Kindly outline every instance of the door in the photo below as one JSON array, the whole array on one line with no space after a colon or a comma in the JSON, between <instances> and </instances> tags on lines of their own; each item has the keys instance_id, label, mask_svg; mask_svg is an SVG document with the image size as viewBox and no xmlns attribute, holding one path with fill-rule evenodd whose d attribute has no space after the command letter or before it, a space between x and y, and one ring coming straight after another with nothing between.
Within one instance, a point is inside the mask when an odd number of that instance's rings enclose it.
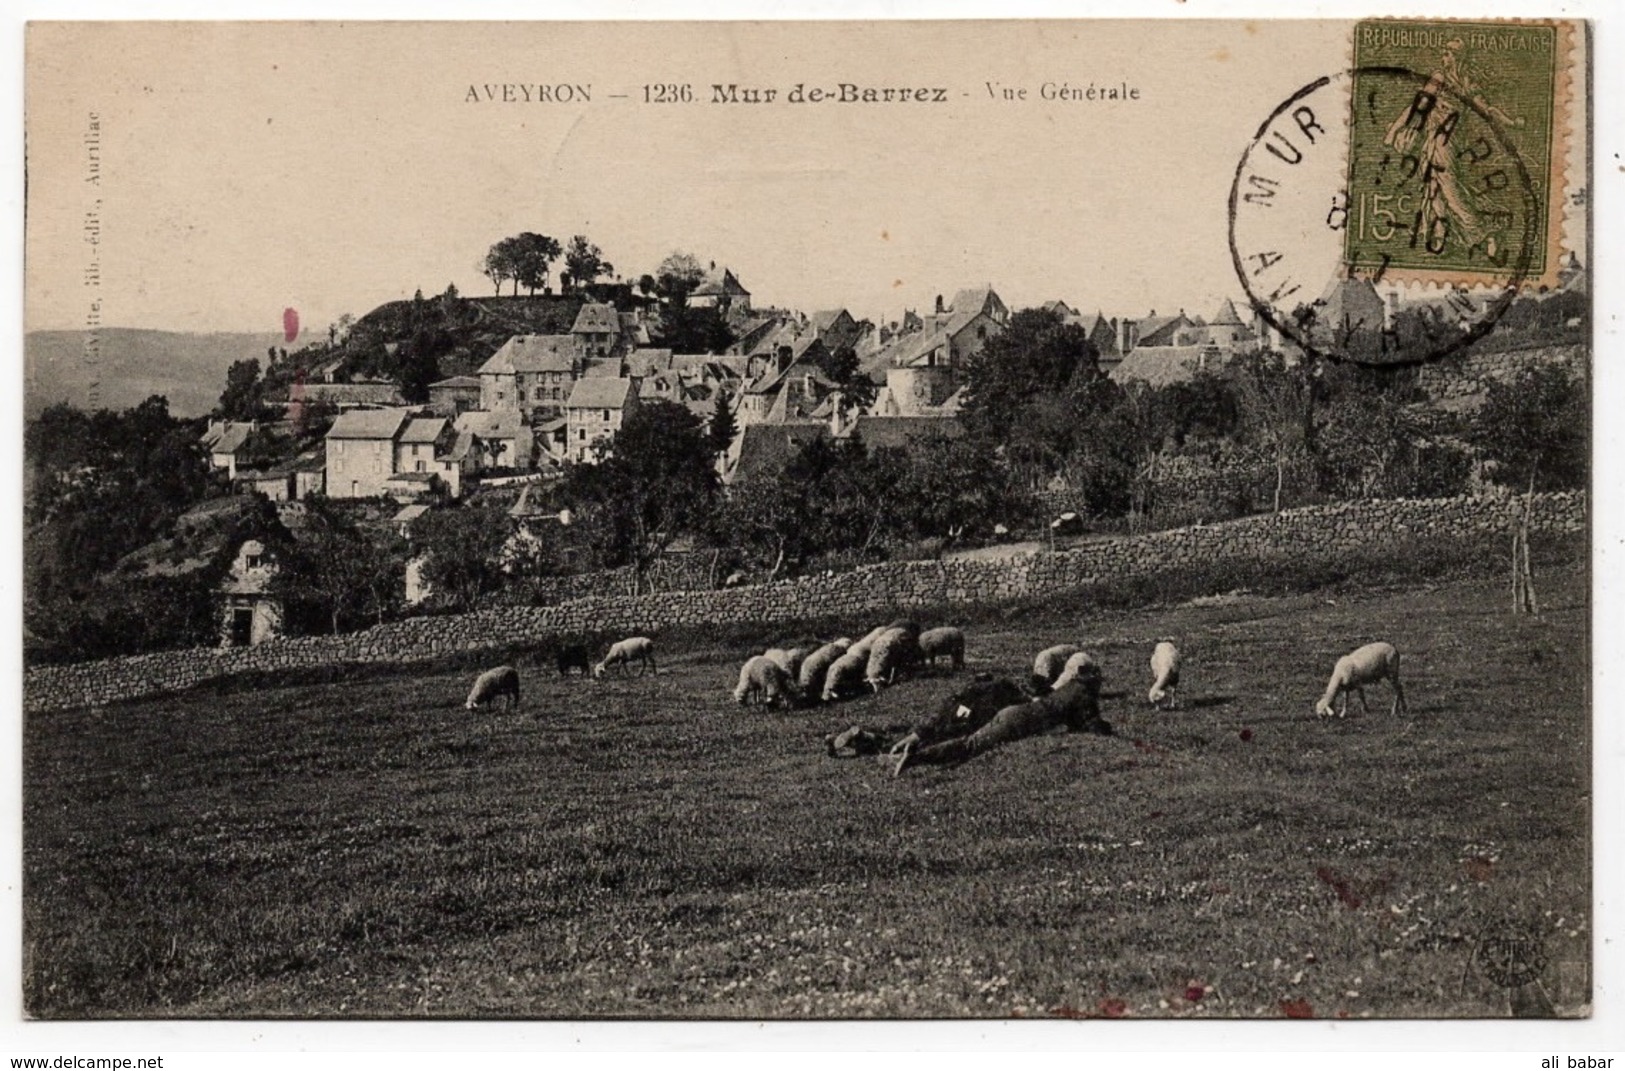
<instances>
[{"instance_id":1,"label":"door","mask_svg":"<svg viewBox=\"0 0 1625 1071\"><path fill-rule=\"evenodd\" d=\"M253 620L254 615L252 608L237 607L232 609L231 628L231 646L247 646L251 643Z\"/></svg>"}]
</instances>

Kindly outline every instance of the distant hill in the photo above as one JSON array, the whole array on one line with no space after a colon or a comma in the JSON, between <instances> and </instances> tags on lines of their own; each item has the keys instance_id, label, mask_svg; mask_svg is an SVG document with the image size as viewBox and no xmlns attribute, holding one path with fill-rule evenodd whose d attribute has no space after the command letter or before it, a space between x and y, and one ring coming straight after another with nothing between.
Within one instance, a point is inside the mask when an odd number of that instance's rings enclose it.
<instances>
[{"instance_id":1,"label":"distant hill","mask_svg":"<svg viewBox=\"0 0 1625 1071\"><path fill-rule=\"evenodd\" d=\"M25 335L25 416L33 417L52 404L65 401L80 408L88 408L92 372L99 381L98 404L99 408L122 409L138 404L155 393L168 397L171 413L184 418L204 415L218 403L229 364L245 358L258 358L264 368L268 347L287 345L278 333L194 333L124 328L105 328L98 330L99 362L92 368L84 359L85 331L34 331Z\"/></svg>"}]
</instances>

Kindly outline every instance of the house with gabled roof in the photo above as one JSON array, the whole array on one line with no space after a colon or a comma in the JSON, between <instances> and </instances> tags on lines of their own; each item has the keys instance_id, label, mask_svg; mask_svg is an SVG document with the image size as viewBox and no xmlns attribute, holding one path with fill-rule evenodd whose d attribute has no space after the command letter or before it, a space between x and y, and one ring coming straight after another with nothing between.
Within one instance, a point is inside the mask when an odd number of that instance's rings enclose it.
<instances>
[{"instance_id":1,"label":"house with gabled roof","mask_svg":"<svg viewBox=\"0 0 1625 1071\"><path fill-rule=\"evenodd\" d=\"M613 305L589 302L582 305L571 329L571 335L576 341L580 357L602 359L619 355L622 326L620 316Z\"/></svg>"},{"instance_id":2,"label":"house with gabled roof","mask_svg":"<svg viewBox=\"0 0 1625 1071\"><path fill-rule=\"evenodd\" d=\"M202 442L209 456L209 463L212 468L225 470L229 479L234 480L238 479L238 463L247 453L252 439L259 429L258 421L237 422L229 421L212 421L202 437Z\"/></svg>"},{"instance_id":3,"label":"house with gabled roof","mask_svg":"<svg viewBox=\"0 0 1625 1071\"><path fill-rule=\"evenodd\" d=\"M326 493L333 498L371 497L382 494L385 481L395 473L396 441L414 413L409 409L393 408L389 409L357 409L340 413L326 435Z\"/></svg>"},{"instance_id":4,"label":"house with gabled roof","mask_svg":"<svg viewBox=\"0 0 1625 1071\"><path fill-rule=\"evenodd\" d=\"M748 313L750 308L750 293L740 282L731 270L725 267L718 274L714 262L707 276L689 295L689 304L696 308L716 308L725 315L732 311Z\"/></svg>"},{"instance_id":5,"label":"house with gabled roof","mask_svg":"<svg viewBox=\"0 0 1625 1071\"><path fill-rule=\"evenodd\" d=\"M639 402L639 380L628 377L589 377L577 382L565 407L567 444L567 458L578 463L595 460L593 444L601 439L613 439Z\"/></svg>"},{"instance_id":6,"label":"house with gabled roof","mask_svg":"<svg viewBox=\"0 0 1625 1071\"><path fill-rule=\"evenodd\" d=\"M453 427L455 434L447 454L448 460L464 467L465 471L475 472L496 468L524 471L532 467L534 436L530 423L516 408L493 410L477 410L464 413L457 418Z\"/></svg>"},{"instance_id":7,"label":"house with gabled roof","mask_svg":"<svg viewBox=\"0 0 1625 1071\"><path fill-rule=\"evenodd\" d=\"M574 334L564 335L517 335L510 338L480 369L480 408L485 410L518 409L527 419L539 409L558 411L568 397L574 382L582 373L584 364L580 343Z\"/></svg>"},{"instance_id":8,"label":"house with gabled roof","mask_svg":"<svg viewBox=\"0 0 1625 1071\"><path fill-rule=\"evenodd\" d=\"M482 407L482 382L478 375L453 376L428 385L430 407L440 415L452 420L459 413Z\"/></svg>"}]
</instances>

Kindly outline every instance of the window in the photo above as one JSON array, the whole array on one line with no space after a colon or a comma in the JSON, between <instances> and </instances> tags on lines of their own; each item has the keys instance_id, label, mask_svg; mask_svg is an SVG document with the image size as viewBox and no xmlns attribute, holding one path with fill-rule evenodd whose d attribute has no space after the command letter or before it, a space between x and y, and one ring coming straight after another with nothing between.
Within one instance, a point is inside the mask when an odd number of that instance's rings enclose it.
<instances>
[{"instance_id":1,"label":"window","mask_svg":"<svg viewBox=\"0 0 1625 1071\"><path fill-rule=\"evenodd\" d=\"M420 473L426 471L426 462L420 459L416 461L416 471Z\"/></svg>"},{"instance_id":2,"label":"window","mask_svg":"<svg viewBox=\"0 0 1625 1071\"><path fill-rule=\"evenodd\" d=\"M602 417L603 421L608 422L611 417L611 412L608 408L602 411Z\"/></svg>"},{"instance_id":3,"label":"window","mask_svg":"<svg viewBox=\"0 0 1625 1071\"><path fill-rule=\"evenodd\" d=\"M249 569L255 569L260 567L262 563L262 556L258 554L250 554L245 557L245 566Z\"/></svg>"},{"instance_id":4,"label":"window","mask_svg":"<svg viewBox=\"0 0 1625 1071\"><path fill-rule=\"evenodd\" d=\"M578 435L578 441L585 441L586 437L586 432L584 428L579 430Z\"/></svg>"},{"instance_id":5,"label":"window","mask_svg":"<svg viewBox=\"0 0 1625 1071\"><path fill-rule=\"evenodd\" d=\"M526 392L522 389L518 391L517 399L520 403L524 403L526 400Z\"/></svg>"},{"instance_id":6,"label":"window","mask_svg":"<svg viewBox=\"0 0 1625 1071\"><path fill-rule=\"evenodd\" d=\"M341 439L336 441L337 452L342 455L344 451L345 442Z\"/></svg>"}]
</instances>

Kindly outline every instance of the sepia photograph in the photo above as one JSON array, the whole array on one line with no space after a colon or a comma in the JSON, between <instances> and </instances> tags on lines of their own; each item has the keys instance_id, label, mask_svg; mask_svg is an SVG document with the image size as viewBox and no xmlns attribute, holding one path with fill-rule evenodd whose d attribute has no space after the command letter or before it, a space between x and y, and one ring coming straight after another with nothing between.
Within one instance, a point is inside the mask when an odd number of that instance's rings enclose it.
<instances>
[{"instance_id":1,"label":"sepia photograph","mask_svg":"<svg viewBox=\"0 0 1625 1071\"><path fill-rule=\"evenodd\" d=\"M1595 1012L1593 649L1593 24L1578 18L1373 16L1356 18L461 22L39 21L24 32L20 1015L26 1020L1588 1020Z\"/></svg>"}]
</instances>

